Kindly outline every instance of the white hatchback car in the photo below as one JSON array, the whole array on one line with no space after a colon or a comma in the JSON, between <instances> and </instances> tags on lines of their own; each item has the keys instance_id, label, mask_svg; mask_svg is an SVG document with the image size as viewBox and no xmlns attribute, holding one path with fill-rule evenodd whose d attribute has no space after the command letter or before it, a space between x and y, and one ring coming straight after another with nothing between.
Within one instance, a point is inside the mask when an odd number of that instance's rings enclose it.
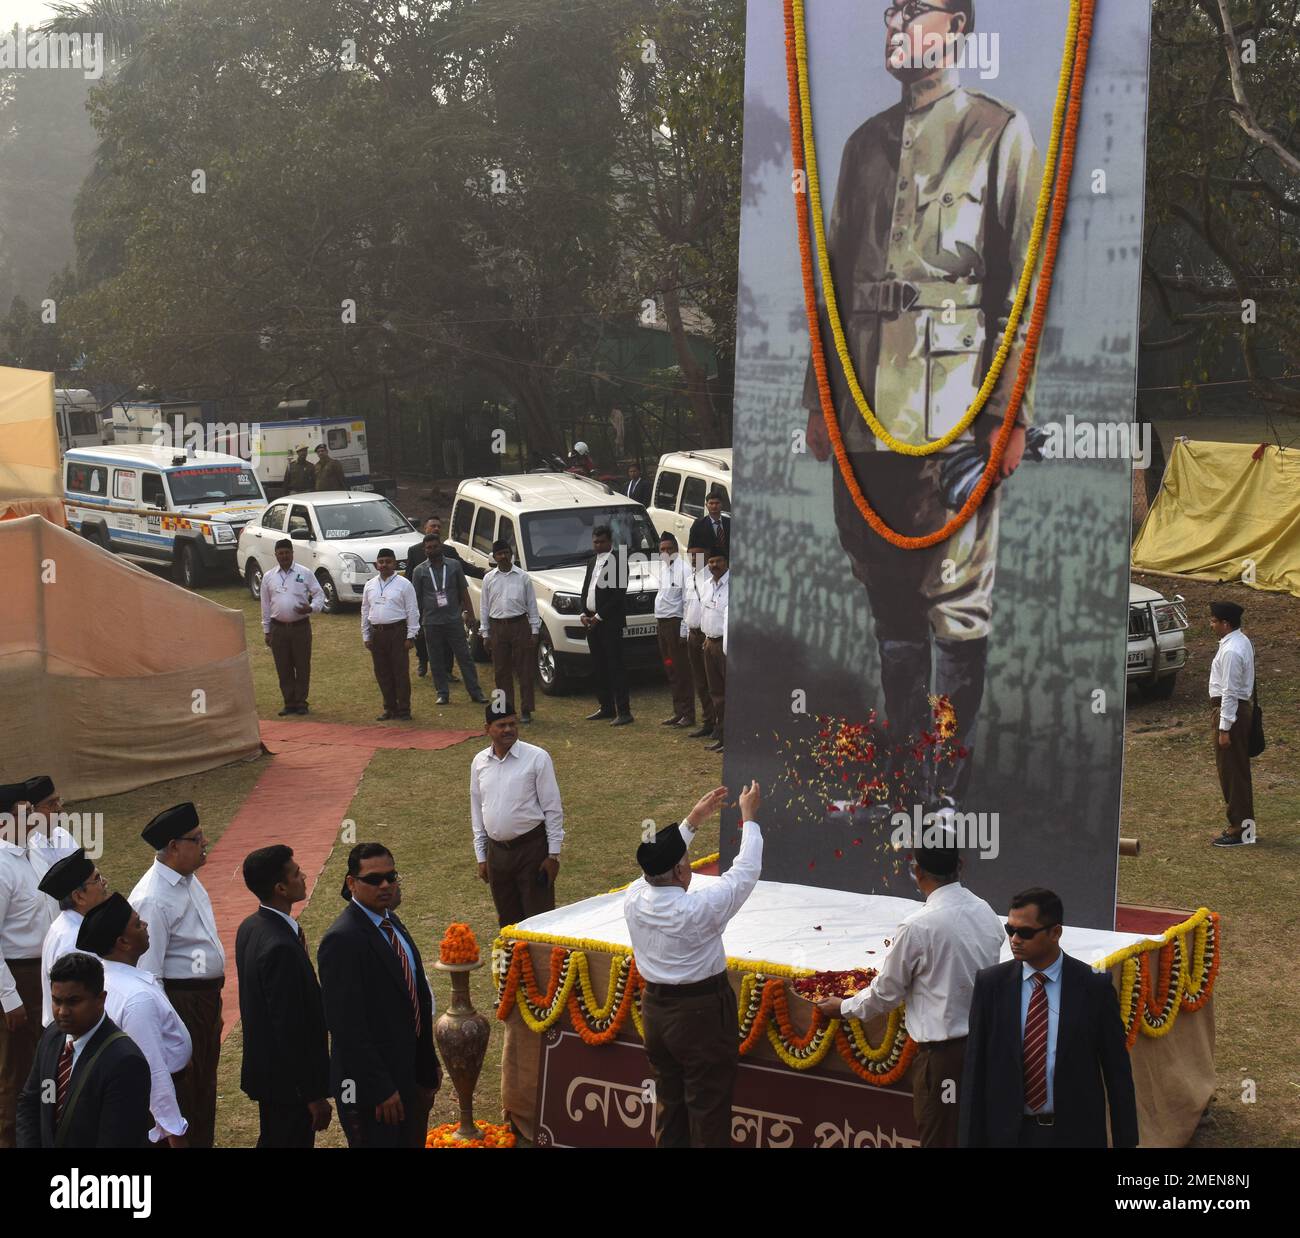
<instances>
[{"instance_id":1,"label":"white hatchback car","mask_svg":"<svg viewBox=\"0 0 1300 1238\"><path fill-rule=\"evenodd\" d=\"M313 570L326 596L326 610L336 613L343 604L359 604L366 582L377 573L374 560L381 549L389 548L397 555L399 572L404 568L407 551L420 535L395 506L382 495L364 492L326 491L288 496L270 505L244 527L238 542L238 562L253 597L259 598L263 574L276 569L275 543L286 536L295 543L295 561Z\"/></svg>"}]
</instances>

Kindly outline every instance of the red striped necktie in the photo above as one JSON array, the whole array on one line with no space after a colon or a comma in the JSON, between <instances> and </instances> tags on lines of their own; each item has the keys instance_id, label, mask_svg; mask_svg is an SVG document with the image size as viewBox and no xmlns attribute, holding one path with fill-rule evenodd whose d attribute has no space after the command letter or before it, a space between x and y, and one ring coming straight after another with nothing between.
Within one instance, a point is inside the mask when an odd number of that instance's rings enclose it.
<instances>
[{"instance_id":1,"label":"red striped necktie","mask_svg":"<svg viewBox=\"0 0 1300 1238\"><path fill-rule=\"evenodd\" d=\"M1048 1004L1045 991L1046 973L1036 971L1031 977L1034 987L1029 1003L1024 1029L1023 1052L1023 1069L1025 1104L1033 1112L1040 1110L1047 1103L1047 1066Z\"/></svg>"},{"instance_id":2,"label":"red striped necktie","mask_svg":"<svg viewBox=\"0 0 1300 1238\"><path fill-rule=\"evenodd\" d=\"M414 974L405 949L391 921L386 917L379 923L397 957L403 974L412 1008L415 1034L418 1040L421 1030L421 1014Z\"/></svg>"},{"instance_id":3,"label":"red striped necktie","mask_svg":"<svg viewBox=\"0 0 1300 1238\"><path fill-rule=\"evenodd\" d=\"M72 1037L68 1035L57 1063L56 1081L55 1124L61 1120L68 1097L70 1080L73 1068L74 1050Z\"/></svg>"}]
</instances>

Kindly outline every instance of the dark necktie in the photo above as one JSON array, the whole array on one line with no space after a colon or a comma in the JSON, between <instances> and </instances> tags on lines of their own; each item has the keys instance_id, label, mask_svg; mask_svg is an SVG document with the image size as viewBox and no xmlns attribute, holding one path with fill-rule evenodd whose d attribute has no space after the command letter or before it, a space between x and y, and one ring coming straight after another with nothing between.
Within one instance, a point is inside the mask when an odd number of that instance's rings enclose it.
<instances>
[{"instance_id":1,"label":"dark necktie","mask_svg":"<svg viewBox=\"0 0 1300 1238\"><path fill-rule=\"evenodd\" d=\"M412 1008L415 1034L418 1040L421 1030L421 1014L414 975L406 952L394 926L388 918L381 920L381 927L397 957L403 974Z\"/></svg>"},{"instance_id":2,"label":"dark necktie","mask_svg":"<svg viewBox=\"0 0 1300 1238\"><path fill-rule=\"evenodd\" d=\"M1036 1112L1047 1103L1047 1066L1048 1004L1045 991L1046 973L1035 972L1031 978L1034 985L1026 1017L1023 1046L1023 1068L1025 1103L1030 1110Z\"/></svg>"},{"instance_id":3,"label":"dark necktie","mask_svg":"<svg viewBox=\"0 0 1300 1238\"><path fill-rule=\"evenodd\" d=\"M60 1055L57 1066L56 1079L55 1124L61 1120L67 1102L74 1055L73 1038L68 1036Z\"/></svg>"}]
</instances>

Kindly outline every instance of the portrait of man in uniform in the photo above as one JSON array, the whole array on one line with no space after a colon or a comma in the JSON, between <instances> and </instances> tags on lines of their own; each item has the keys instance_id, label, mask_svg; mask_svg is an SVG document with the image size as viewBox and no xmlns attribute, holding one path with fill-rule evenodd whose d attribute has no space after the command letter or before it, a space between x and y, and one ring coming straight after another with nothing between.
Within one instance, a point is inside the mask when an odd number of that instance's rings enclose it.
<instances>
[{"instance_id":1,"label":"portrait of man in uniform","mask_svg":"<svg viewBox=\"0 0 1300 1238\"><path fill-rule=\"evenodd\" d=\"M973 403L1001 341L1028 250L1044 165L1024 113L1001 99L960 84L958 66L963 41L975 34L976 0L911 0L885 7L882 73L892 74L900 89L900 101L857 127L844 147L827 237L828 255L848 348L862 391L882 425L902 442L921 445L951 431ZM999 483L971 520L945 541L927 550L899 550L868 527L834 464L834 512L840 542L866 595L880 656L882 696L891 734L903 740L932 727L929 697L947 696L957 716L956 742L967 754L922 776L926 785L912 789L932 807L962 803L971 779L972 733L983 699L996 568L1001 484L1021 463L1033 400L1030 386L1002 462ZM970 429L943 452L917 458L894 453L872 433L854 400L833 347L823 305L823 335L835 408L851 464L863 493L889 526L906 537L932 533L954 515L940 480L946 457L973 445L987 456L1004 416L1024 345L1025 314L997 387ZM832 456L811 361L804 386L809 451L820 461Z\"/></svg>"}]
</instances>

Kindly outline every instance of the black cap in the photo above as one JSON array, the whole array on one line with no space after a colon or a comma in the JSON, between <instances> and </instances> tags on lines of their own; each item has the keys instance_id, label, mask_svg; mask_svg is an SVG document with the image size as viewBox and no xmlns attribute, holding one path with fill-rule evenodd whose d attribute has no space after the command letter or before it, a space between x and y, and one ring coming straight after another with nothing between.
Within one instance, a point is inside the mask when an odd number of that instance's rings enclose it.
<instances>
[{"instance_id":1,"label":"black cap","mask_svg":"<svg viewBox=\"0 0 1300 1238\"><path fill-rule=\"evenodd\" d=\"M25 794L21 797L34 805L54 795L55 785L51 777L47 775L37 775L25 780Z\"/></svg>"},{"instance_id":2,"label":"black cap","mask_svg":"<svg viewBox=\"0 0 1300 1238\"><path fill-rule=\"evenodd\" d=\"M1213 617L1236 625L1240 624L1244 611L1242 606L1233 602L1212 602L1209 608Z\"/></svg>"},{"instance_id":3,"label":"black cap","mask_svg":"<svg viewBox=\"0 0 1300 1238\"><path fill-rule=\"evenodd\" d=\"M118 938L122 935L130 921L133 910L127 898L116 892L86 913L76 939L77 949L103 956L112 951Z\"/></svg>"},{"instance_id":4,"label":"black cap","mask_svg":"<svg viewBox=\"0 0 1300 1238\"><path fill-rule=\"evenodd\" d=\"M18 803L26 801L27 797L25 782L8 784L0 784L0 812L11 813Z\"/></svg>"},{"instance_id":5,"label":"black cap","mask_svg":"<svg viewBox=\"0 0 1300 1238\"><path fill-rule=\"evenodd\" d=\"M928 814L923 826L925 843L912 847L912 855L918 866L928 874L938 877L951 877L958 871L960 856L956 833L952 826L946 823L933 823Z\"/></svg>"},{"instance_id":6,"label":"black cap","mask_svg":"<svg viewBox=\"0 0 1300 1238\"><path fill-rule=\"evenodd\" d=\"M642 843L637 849L636 860L647 876L658 876L669 872L685 854L687 849L686 842L676 823L657 831L653 841Z\"/></svg>"},{"instance_id":7,"label":"black cap","mask_svg":"<svg viewBox=\"0 0 1300 1238\"><path fill-rule=\"evenodd\" d=\"M87 881L95 870L95 863L88 859L83 848L77 848L75 851L54 863L45 874L37 886L41 892L57 900L68 898L75 890Z\"/></svg>"},{"instance_id":8,"label":"black cap","mask_svg":"<svg viewBox=\"0 0 1300 1238\"><path fill-rule=\"evenodd\" d=\"M513 702L507 699L499 705L494 702L490 702L485 709L485 725L490 725L495 722L504 720L506 718L515 716L516 712Z\"/></svg>"},{"instance_id":9,"label":"black cap","mask_svg":"<svg viewBox=\"0 0 1300 1238\"><path fill-rule=\"evenodd\" d=\"M141 837L156 850L162 850L170 841L179 838L199 825L199 818L194 803L186 802L165 810L153 818L142 831Z\"/></svg>"}]
</instances>

